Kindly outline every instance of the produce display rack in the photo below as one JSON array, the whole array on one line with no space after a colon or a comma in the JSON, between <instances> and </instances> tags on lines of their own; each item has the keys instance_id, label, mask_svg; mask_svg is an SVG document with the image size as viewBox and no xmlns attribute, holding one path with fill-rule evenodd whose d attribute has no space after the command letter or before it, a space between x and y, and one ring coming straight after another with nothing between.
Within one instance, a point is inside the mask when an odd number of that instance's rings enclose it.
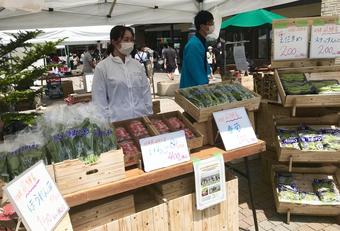
<instances>
[{"instance_id":1,"label":"produce display rack","mask_svg":"<svg viewBox=\"0 0 340 231\"><path fill-rule=\"evenodd\" d=\"M272 165L272 172L271 177L273 189L274 199L276 207L278 213L287 213L287 223L289 223L291 214L311 215L320 216L340 216L340 203L334 204L317 204L319 205L313 204L306 204L280 201L278 197L278 193L276 188L276 184L275 180L277 172L289 172L287 166L281 165ZM311 174L318 175L316 174L332 175L335 180L336 186L340 190L340 169L334 166L326 166L324 167L315 168L307 167L293 168L291 172L294 173Z\"/></svg>"},{"instance_id":2,"label":"produce display rack","mask_svg":"<svg viewBox=\"0 0 340 231\"><path fill-rule=\"evenodd\" d=\"M293 169L292 168L293 162L316 163L329 163L340 164L340 150L336 151L314 151L300 150L293 148L285 148L280 146L280 142L276 136L275 142L276 150L278 161L283 162L289 162L289 170ZM274 117L274 129L273 134L276 134L276 129L281 126L286 127L294 126L298 126L302 124L313 127L317 128L321 126L340 126L340 113L332 114L320 117L292 117L280 116Z\"/></svg>"},{"instance_id":3,"label":"produce display rack","mask_svg":"<svg viewBox=\"0 0 340 231\"><path fill-rule=\"evenodd\" d=\"M214 106L202 108L199 108L191 102L185 97L177 90L175 93L175 100L177 104L181 106L184 110L186 112L196 120L196 122L204 122L208 120L212 115L213 112L221 111L222 110L240 107L245 107L247 111L254 111L258 109L261 100L261 96L256 93L252 93L256 96L252 98L240 101L235 101L235 102L219 104ZM238 85L243 88L244 88L242 85Z\"/></svg>"},{"instance_id":4,"label":"produce display rack","mask_svg":"<svg viewBox=\"0 0 340 231\"><path fill-rule=\"evenodd\" d=\"M289 224L291 214L322 215L338 216L340 221L340 209L337 207L299 204L295 203L283 203L279 202L274 179L273 171L280 170L288 172L311 173L326 173L332 169L334 170L331 174L335 174L339 184L339 173L332 167L327 167L319 169L314 165L338 164L340 156L339 151L304 151L291 148L282 148L279 143L277 135L276 127L293 126L303 124L315 126L322 125L334 125L339 126L340 98L340 94L336 93L319 94L291 95L287 94L281 81L280 75L287 73L303 73L307 81L312 80L338 80L340 83L340 66L335 64L335 58L322 58L287 60L273 60L274 44L274 39L272 39L272 56L271 67L274 68L274 76L277 87L281 109L275 105L275 111L271 112L267 109L267 114L276 115L273 117L273 126L270 130L273 135L270 139L274 152L269 152L269 160L263 160L266 164L266 170L271 175L271 179L277 212L282 213L287 213L287 223ZM337 16L329 16L325 17L296 18L273 20L273 29L280 29L282 25L289 26L308 26L308 40L311 36L311 25L324 25L330 23L335 23L339 20ZM297 168L295 163L309 167ZM284 165L280 167L276 167L277 164ZM303 107L303 110L296 110ZM273 108L268 105L268 109ZM286 110L291 108L291 112Z\"/></svg>"},{"instance_id":5,"label":"produce display rack","mask_svg":"<svg viewBox=\"0 0 340 231\"><path fill-rule=\"evenodd\" d=\"M340 107L340 93L328 94L319 94L297 95L287 95L280 79L280 74L285 73L306 73L306 80L338 80L340 83L340 66L334 66L330 67L326 66L320 67L311 67L289 68L275 69L274 73L279 95L282 103L284 107L292 107L292 115L295 116L296 114L296 109L299 107Z\"/></svg>"}]
</instances>

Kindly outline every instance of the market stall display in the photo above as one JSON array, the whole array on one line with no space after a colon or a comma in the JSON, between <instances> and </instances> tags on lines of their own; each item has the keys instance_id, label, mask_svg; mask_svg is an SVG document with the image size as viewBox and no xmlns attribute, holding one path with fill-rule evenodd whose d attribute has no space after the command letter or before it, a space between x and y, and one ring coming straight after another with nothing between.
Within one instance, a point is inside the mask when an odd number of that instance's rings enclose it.
<instances>
[{"instance_id":1,"label":"market stall display","mask_svg":"<svg viewBox=\"0 0 340 231\"><path fill-rule=\"evenodd\" d=\"M276 132L276 142L275 140L277 156L279 161L289 161L291 166L293 162L313 162L320 163L325 162L336 163L340 162L340 141L339 114L332 114L316 118L306 117L286 117L280 116L275 118L274 121Z\"/></svg>"},{"instance_id":2,"label":"market stall display","mask_svg":"<svg viewBox=\"0 0 340 231\"><path fill-rule=\"evenodd\" d=\"M272 179L274 196L276 207L278 213L289 213L327 216L331 215L333 216L340 215L340 196L339 192L340 186L340 172L338 168L334 166L321 167L317 168L309 167L311 168L293 168L292 172L289 172L287 166L277 165L272 165Z\"/></svg>"},{"instance_id":3,"label":"market stall display","mask_svg":"<svg viewBox=\"0 0 340 231\"><path fill-rule=\"evenodd\" d=\"M221 83L211 84L181 89L176 92L175 97L175 101L189 114L198 122L204 122L208 120L212 113L216 111L238 107L245 107L249 111L253 111L258 109L260 103L261 97L257 94L247 89L239 84L228 84L223 82Z\"/></svg>"}]
</instances>

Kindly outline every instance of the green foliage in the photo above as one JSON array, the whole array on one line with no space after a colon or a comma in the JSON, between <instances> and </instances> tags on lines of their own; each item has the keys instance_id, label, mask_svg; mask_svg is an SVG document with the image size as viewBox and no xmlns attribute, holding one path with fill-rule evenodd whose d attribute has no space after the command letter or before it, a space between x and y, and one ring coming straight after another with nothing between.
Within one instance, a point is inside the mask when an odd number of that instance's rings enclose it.
<instances>
[{"instance_id":1,"label":"green foliage","mask_svg":"<svg viewBox=\"0 0 340 231\"><path fill-rule=\"evenodd\" d=\"M0 97L2 101L8 104L8 108L14 108L19 103L23 101L33 100L36 94L41 93L30 90L30 86L32 86L34 81L46 73L49 67L37 67L33 65L33 63L49 54L54 53L56 45L60 44L61 40L54 42L47 42L40 44L32 44L27 42L27 41L36 37L43 32L36 29L36 31L30 31L20 32L14 36L14 40L7 44L0 44ZM12 52L18 51L18 48L23 48L23 56L16 55ZM4 112L5 111L1 111L0 114Z\"/></svg>"}]
</instances>

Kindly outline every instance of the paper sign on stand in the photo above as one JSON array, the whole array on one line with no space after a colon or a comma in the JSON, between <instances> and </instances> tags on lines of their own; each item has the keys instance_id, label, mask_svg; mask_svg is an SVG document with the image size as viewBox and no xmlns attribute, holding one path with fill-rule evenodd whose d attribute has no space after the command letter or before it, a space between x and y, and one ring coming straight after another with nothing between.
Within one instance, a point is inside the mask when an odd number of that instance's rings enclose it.
<instances>
[{"instance_id":1,"label":"paper sign on stand","mask_svg":"<svg viewBox=\"0 0 340 231\"><path fill-rule=\"evenodd\" d=\"M340 25L338 25L334 23L334 24L317 25L313 25L311 31L310 59L311 58L334 58L340 56Z\"/></svg>"},{"instance_id":2,"label":"paper sign on stand","mask_svg":"<svg viewBox=\"0 0 340 231\"><path fill-rule=\"evenodd\" d=\"M220 153L210 158L202 160L193 160L195 179L196 203L197 209L202 210L209 207L214 205L220 203L226 199L225 178L225 172L223 156Z\"/></svg>"},{"instance_id":3,"label":"paper sign on stand","mask_svg":"<svg viewBox=\"0 0 340 231\"><path fill-rule=\"evenodd\" d=\"M49 231L54 229L68 211L69 208L48 172L47 171L43 161L40 161L17 177L6 186L5 191L10 201L13 205L17 213L22 220L27 230L38 231Z\"/></svg>"},{"instance_id":4,"label":"paper sign on stand","mask_svg":"<svg viewBox=\"0 0 340 231\"><path fill-rule=\"evenodd\" d=\"M190 160L190 157L186 140L185 134L183 130L175 132L160 135L146 138L140 139L140 143L144 165L144 169L146 172L184 162Z\"/></svg>"},{"instance_id":5,"label":"paper sign on stand","mask_svg":"<svg viewBox=\"0 0 340 231\"><path fill-rule=\"evenodd\" d=\"M219 131L226 150L230 150L256 143L258 140L249 119L244 106L239 108L229 109L224 111L214 112L213 115L217 125Z\"/></svg>"}]
</instances>

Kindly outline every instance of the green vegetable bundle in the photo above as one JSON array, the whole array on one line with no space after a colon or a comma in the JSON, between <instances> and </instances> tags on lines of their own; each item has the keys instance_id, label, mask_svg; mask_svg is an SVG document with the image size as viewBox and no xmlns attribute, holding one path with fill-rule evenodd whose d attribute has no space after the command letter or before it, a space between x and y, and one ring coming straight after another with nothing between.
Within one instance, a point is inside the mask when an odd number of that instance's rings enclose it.
<instances>
[{"instance_id":1,"label":"green vegetable bundle","mask_svg":"<svg viewBox=\"0 0 340 231\"><path fill-rule=\"evenodd\" d=\"M299 144L299 140L297 130L293 128L289 129L283 128L279 128L278 127L277 132L279 138L280 146L284 148L290 148L301 149Z\"/></svg>"},{"instance_id":2,"label":"green vegetable bundle","mask_svg":"<svg viewBox=\"0 0 340 231\"><path fill-rule=\"evenodd\" d=\"M10 176L10 179L12 179L16 176L17 176L30 167L39 161L42 160L47 164L44 147L38 144L32 143L33 144L29 144L21 146L13 151L8 153L7 156L8 171Z\"/></svg>"},{"instance_id":3,"label":"green vegetable bundle","mask_svg":"<svg viewBox=\"0 0 340 231\"><path fill-rule=\"evenodd\" d=\"M310 82L316 90L316 92L320 94L325 93L327 93L336 92L340 90L340 86L337 80L324 80L320 81L310 81Z\"/></svg>"},{"instance_id":4,"label":"green vegetable bundle","mask_svg":"<svg viewBox=\"0 0 340 231\"><path fill-rule=\"evenodd\" d=\"M10 179L8 179L7 162L7 152L3 151L4 152L0 152L0 180L7 182ZM1 144L0 147L1 149Z\"/></svg>"},{"instance_id":5,"label":"green vegetable bundle","mask_svg":"<svg viewBox=\"0 0 340 231\"><path fill-rule=\"evenodd\" d=\"M322 142L325 150L329 150L336 151L340 150L340 128L336 128L332 129L331 128L327 129L321 129L320 131L323 137Z\"/></svg>"},{"instance_id":6,"label":"green vegetable bundle","mask_svg":"<svg viewBox=\"0 0 340 231\"><path fill-rule=\"evenodd\" d=\"M236 101L240 101L248 99L255 97L253 93L245 88L238 84L232 84L221 83L217 84L197 86L183 89L180 89L180 93L196 106L200 108L209 107L214 106L219 104L235 102Z\"/></svg>"},{"instance_id":7,"label":"green vegetable bundle","mask_svg":"<svg viewBox=\"0 0 340 231\"><path fill-rule=\"evenodd\" d=\"M298 132L301 148L302 150L317 151L324 150L323 143L323 138L322 134L318 131L311 128L307 126L302 126L298 128Z\"/></svg>"},{"instance_id":8,"label":"green vegetable bundle","mask_svg":"<svg viewBox=\"0 0 340 231\"><path fill-rule=\"evenodd\" d=\"M316 192L319 197L321 201L326 202L340 202L339 192L336 192L335 189L336 188L334 180L330 179L314 179L313 183L312 183L314 191Z\"/></svg>"}]
</instances>

